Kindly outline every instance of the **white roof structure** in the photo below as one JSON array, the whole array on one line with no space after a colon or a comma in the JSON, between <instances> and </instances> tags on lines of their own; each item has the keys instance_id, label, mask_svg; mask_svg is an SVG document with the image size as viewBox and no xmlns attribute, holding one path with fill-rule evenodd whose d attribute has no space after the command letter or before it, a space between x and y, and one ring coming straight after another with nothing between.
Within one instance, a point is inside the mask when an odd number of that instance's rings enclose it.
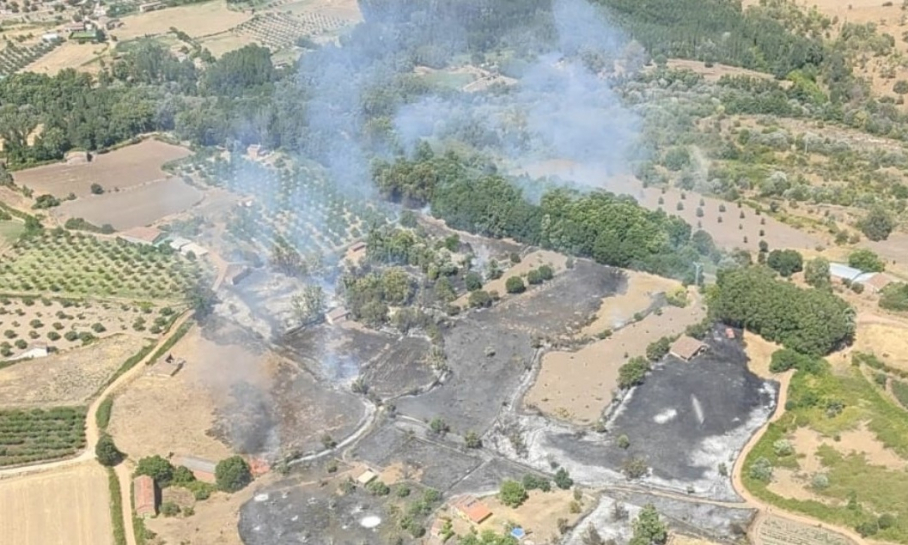
<instances>
[{"instance_id":1,"label":"white roof structure","mask_svg":"<svg viewBox=\"0 0 908 545\"><path fill-rule=\"evenodd\" d=\"M197 244L191 242L187 244L182 246L179 251L184 255L187 255L190 251L197 257L202 257L208 254L208 250L201 246Z\"/></svg>"},{"instance_id":2,"label":"white roof structure","mask_svg":"<svg viewBox=\"0 0 908 545\"><path fill-rule=\"evenodd\" d=\"M179 237L173 237L169 242L169 246L175 250L179 250L183 247L191 243L191 241L185 238Z\"/></svg>"},{"instance_id":3,"label":"white roof structure","mask_svg":"<svg viewBox=\"0 0 908 545\"><path fill-rule=\"evenodd\" d=\"M860 270L841 263L830 263L829 268L831 277L840 279L853 281L860 276L865 273Z\"/></svg>"}]
</instances>

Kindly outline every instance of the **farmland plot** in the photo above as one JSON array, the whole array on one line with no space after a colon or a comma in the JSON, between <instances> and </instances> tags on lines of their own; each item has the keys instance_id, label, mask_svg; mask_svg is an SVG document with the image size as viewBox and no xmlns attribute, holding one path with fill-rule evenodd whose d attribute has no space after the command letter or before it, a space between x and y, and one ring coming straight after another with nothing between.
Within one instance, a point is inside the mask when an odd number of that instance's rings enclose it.
<instances>
[{"instance_id":1,"label":"farmland plot","mask_svg":"<svg viewBox=\"0 0 908 545\"><path fill-rule=\"evenodd\" d=\"M277 240L285 241L304 254L322 254L334 252L350 242L365 235L371 226L384 224L392 213L386 205L365 195L357 196L347 194L317 168L304 166L278 171L241 158L231 163L220 163L202 173L209 184L221 186L236 193L254 196L251 206L237 206L229 222L228 231L235 239L260 246L269 251Z\"/></svg>"},{"instance_id":2,"label":"farmland plot","mask_svg":"<svg viewBox=\"0 0 908 545\"><path fill-rule=\"evenodd\" d=\"M160 168L164 163L189 156L190 152L185 148L150 139L146 139L140 143L95 156L91 162L80 164L58 163L24 170L14 173L14 183L31 188L36 195L50 194L62 199L72 193L79 197L91 196L91 185L97 183L108 192L136 186L163 178L167 175Z\"/></svg>"},{"instance_id":3,"label":"farmland plot","mask_svg":"<svg viewBox=\"0 0 908 545\"><path fill-rule=\"evenodd\" d=\"M85 412L83 408L62 407L46 410L39 409L25 410L10 409L0 411L0 466L12 466L62 458L72 455L85 446Z\"/></svg>"},{"instance_id":4,"label":"farmland plot","mask_svg":"<svg viewBox=\"0 0 908 545\"><path fill-rule=\"evenodd\" d=\"M183 211L200 201L203 196L200 192L177 178L170 178L130 188L124 191L110 192L97 196L65 202L60 206L53 209L54 216L65 218L82 218L96 225L111 224L117 231L150 224L160 219Z\"/></svg>"},{"instance_id":5,"label":"farmland plot","mask_svg":"<svg viewBox=\"0 0 908 545\"><path fill-rule=\"evenodd\" d=\"M24 295L45 296L49 294L75 296L107 296L171 300L179 299L203 274L197 262L156 248L144 247L117 241L100 240L94 237L66 232L60 234L55 231L18 242L0 265L0 283L7 291Z\"/></svg>"},{"instance_id":6,"label":"farmland plot","mask_svg":"<svg viewBox=\"0 0 908 545\"><path fill-rule=\"evenodd\" d=\"M333 16L317 12L312 12L296 14L270 12L257 15L233 29L234 33L251 37L261 44L275 51L292 46L298 37L315 37L341 28L347 25L349 21Z\"/></svg>"},{"instance_id":7,"label":"farmland plot","mask_svg":"<svg viewBox=\"0 0 908 545\"><path fill-rule=\"evenodd\" d=\"M0 518L3 522L2 542L17 545L44 545L65 543L69 545L112 545L112 538L107 475L101 466L92 461L62 470L0 480Z\"/></svg>"}]
</instances>

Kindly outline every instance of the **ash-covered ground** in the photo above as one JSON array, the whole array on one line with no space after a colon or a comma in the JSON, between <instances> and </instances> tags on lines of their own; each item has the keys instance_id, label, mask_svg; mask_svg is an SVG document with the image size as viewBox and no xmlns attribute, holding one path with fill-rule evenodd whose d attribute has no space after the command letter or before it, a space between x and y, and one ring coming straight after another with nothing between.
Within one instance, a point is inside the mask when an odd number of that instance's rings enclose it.
<instances>
[{"instance_id":1,"label":"ash-covered ground","mask_svg":"<svg viewBox=\"0 0 908 545\"><path fill-rule=\"evenodd\" d=\"M543 470L553 461L566 466L579 481L594 485L603 485L627 481L621 469L631 459L643 459L651 473L642 480L647 484L717 500L739 501L728 477L720 474L719 465L724 464L728 473L739 451L754 432L766 422L774 409L778 392L778 384L760 379L747 369L747 358L740 341L726 340L716 328L707 340L709 350L687 363L669 355L619 406L607 424L607 432L603 434L582 431L551 422L539 416L515 416L504 418L487 442L506 455L520 459ZM511 438L516 429L527 445L527 455L523 457L516 453ZM631 441L628 449L620 448L617 439L623 434Z\"/></svg>"}]
</instances>

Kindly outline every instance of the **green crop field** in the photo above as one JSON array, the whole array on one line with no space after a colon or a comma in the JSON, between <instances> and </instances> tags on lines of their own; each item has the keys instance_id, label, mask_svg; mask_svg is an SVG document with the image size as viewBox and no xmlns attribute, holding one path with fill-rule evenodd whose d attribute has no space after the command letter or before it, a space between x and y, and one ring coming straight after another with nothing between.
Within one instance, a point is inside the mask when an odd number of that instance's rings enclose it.
<instances>
[{"instance_id":1,"label":"green crop field","mask_svg":"<svg viewBox=\"0 0 908 545\"><path fill-rule=\"evenodd\" d=\"M178 299L201 277L202 272L197 262L166 250L115 241L101 240L88 235L52 231L19 241L0 264L0 284L5 292L21 294L75 296L105 296L171 300Z\"/></svg>"},{"instance_id":2,"label":"green crop field","mask_svg":"<svg viewBox=\"0 0 908 545\"><path fill-rule=\"evenodd\" d=\"M85 412L83 408L62 407L45 410L41 409L25 410L0 410L0 466L11 466L61 458L72 455L85 446Z\"/></svg>"}]
</instances>

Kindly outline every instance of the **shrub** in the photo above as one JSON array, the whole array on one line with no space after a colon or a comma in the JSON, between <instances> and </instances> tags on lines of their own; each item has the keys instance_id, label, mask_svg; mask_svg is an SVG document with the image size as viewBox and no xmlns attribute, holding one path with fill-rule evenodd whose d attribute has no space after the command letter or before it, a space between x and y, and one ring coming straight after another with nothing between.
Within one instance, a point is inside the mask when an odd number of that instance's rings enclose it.
<instances>
[{"instance_id":1,"label":"shrub","mask_svg":"<svg viewBox=\"0 0 908 545\"><path fill-rule=\"evenodd\" d=\"M618 384L620 388L625 389L642 384L648 371L650 370L650 363L644 357L635 357L630 360L619 368L619 375Z\"/></svg>"},{"instance_id":2,"label":"shrub","mask_svg":"<svg viewBox=\"0 0 908 545\"><path fill-rule=\"evenodd\" d=\"M773 450L777 456L788 456L794 453L794 448L790 441L785 439L781 439L773 442Z\"/></svg>"},{"instance_id":3,"label":"shrub","mask_svg":"<svg viewBox=\"0 0 908 545\"><path fill-rule=\"evenodd\" d=\"M908 283L902 283L901 282L891 284L882 289L878 304L881 308L894 311L908 311Z\"/></svg>"},{"instance_id":4,"label":"shrub","mask_svg":"<svg viewBox=\"0 0 908 545\"><path fill-rule=\"evenodd\" d=\"M749 471L749 476L753 479L768 483L771 481L773 472L773 466L769 459L762 457L751 464Z\"/></svg>"},{"instance_id":5,"label":"shrub","mask_svg":"<svg viewBox=\"0 0 908 545\"><path fill-rule=\"evenodd\" d=\"M79 337L79 335L76 331L72 330L65 332L64 338L68 341L72 342L76 341Z\"/></svg>"},{"instance_id":6,"label":"shrub","mask_svg":"<svg viewBox=\"0 0 908 545\"><path fill-rule=\"evenodd\" d=\"M540 490L544 492L547 492L551 490L551 484L547 479L536 476L532 474L525 474L522 480L522 485L527 491L532 490Z\"/></svg>"},{"instance_id":7,"label":"shrub","mask_svg":"<svg viewBox=\"0 0 908 545\"><path fill-rule=\"evenodd\" d=\"M628 449L630 446L630 441L627 435L622 434L618 437L617 441L617 445L622 449Z\"/></svg>"},{"instance_id":8,"label":"shrub","mask_svg":"<svg viewBox=\"0 0 908 545\"><path fill-rule=\"evenodd\" d=\"M480 448L482 445L482 441L480 437L476 432L472 431L468 431L464 436L465 446L472 449Z\"/></svg>"},{"instance_id":9,"label":"shrub","mask_svg":"<svg viewBox=\"0 0 908 545\"><path fill-rule=\"evenodd\" d=\"M848 264L852 267L867 272L881 272L885 270L885 262L875 253L868 249L858 249L851 253L848 258Z\"/></svg>"},{"instance_id":10,"label":"shrub","mask_svg":"<svg viewBox=\"0 0 908 545\"><path fill-rule=\"evenodd\" d=\"M649 469L646 463L642 458L637 457L633 457L624 461L622 465L622 471L628 479L633 480L641 478L647 475L649 471Z\"/></svg>"},{"instance_id":11,"label":"shrub","mask_svg":"<svg viewBox=\"0 0 908 545\"><path fill-rule=\"evenodd\" d=\"M471 293L468 300L470 307L475 308L483 308L491 306L492 302L492 298L489 293L483 290L478 290Z\"/></svg>"},{"instance_id":12,"label":"shrub","mask_svg":"<svg viewBox=\"0 0 908 545\"><path fill-rule=\"evenodd\" d=\"M672 339L667 337L663 337L649 344L646 349L646 357L651 362L656 362L660 360L669 353L671 345Z\"/></svg>"},{"instance_id":13,"label":"shrub","mask_svg":"<svg viewBox=\"0 0 908 545\"><path fill-rule=\"evenodd\" d=\"M537 270L543 281L548 281L554 279L554 269L549 265L541 265Z\"/></svg>"},{"instance_id":14,"label":"shrub","mask_svg":"<svg viewBox=\"0 0 908 545\"><path fill-rule=\"evenodd\" d=\"M514 508L518 507L529 497L523 485L513 480L506 480L502 482L499 493L499 500L505 505Z\"/></svg>"},{"instance_id":15,"label":"shrub","mask_svg":"<svg viewBox=\"0 0 908 545\"><path fill-rule=\"evenodd\" d=\"M898 524L897 518L891 514L887 513L880 516L878 520L878 525L879 529L884 530L894 527Z\"/></svg>"},{"instance_id":16,"label":"shrub","mask_svg":"<svg viewBox=\"0 0 908 545\"><path fill-rule=\"evenodd\" d=\"M811 486L816 490L823 490L829 487L829 479L827 474L819 473L814 475L811 481Z\"/></svg>"},{"instance_id":17,"label":"shrub","mask_svg":"<svg viewBox=\"0 0 908 545\"><path fill-rule=\"evenodd\" d=\"M541 275L537 269L532 269L527 275L527 282L531 285L538 285L543 283L543 279Z\"/></svg>"},{"instance_id":18,"label":"shrub","mask_svg":"<svg viewBox=\"0 0 908 545\"><path fill-rule=\"evenodd\" d=\"M103 433L100 437L95 447L95 452L98 462L105 466L111 467L120 463L124 458L124 454L119 451L110 435Z\"/></svg>"},{"instance_id":19,"label":"shrub","mask_svg":"<svg viewBox=\"0 0 908 545\"><path fill-rule=\"evenodd\" d=\"M91 329L96 333L102 333L106 331L106 329L101 323L97 322L91 326Z\"/></svg>"},{"instance_id":20,"label":"shrub","mask_svg":"<svg viewBox=\"0 0 908 545\"><path fill-rule=\"evenodd\" d=\"M160 509L161 514L165 517L172 517L178 515L180 512L180 507L176 503L172 502L165 502L161 504Z\"/></svg>"},{"instance_id":21,"label":"shrub","mask_svg":"<svg viewBox=\"0 0 908 545\"><path fill-rule=\"evenodd\" d=\"M169 486L173 477L174 468L172 464L167 460L158 455L146 457L139 460L135 473L137 475L145 475L149 476L162 488Z\"/></svg>"},{"instance_id":22,"label":"shrub","mask_svg":"<svg viewBox=\"0 0 908 545\"><path fill-rule=\"evenodd\" d=\"M90 185L90 190L92 194L99 195L104 193L104 189L101 185L97 183L94 183Z\"/></svg>"},{"instance_id":23,"label":"shrub","mask_svg":"<svg viewBox=\"0 0 908 545\"><path fill-rule=\"evenodd\" d=\"M247 462L241 456L233 456L218 462L215 471L216 482L218 489L228 492L235 492L240 490L250 483L252 479L251 471Z\"/></svg>"},{"instance_id":24,"label":"shrub","mask_svg":"<svg viewBox=\"0 0 908 545\"><path fill-rule=\"evenodd\" d=\"M390 489L386 484L376 478L365 487L372 495L379 496L386 496L390 493Z\"/></svg>"},{"instance_id":25,"label":"shrub","mask_svg":"<svg viewBox=\"0 0 908 545\"><path fill-rule=\"evenodd\" d=\"M474 272L470 272L464 277L466 287L470 292L478 290L482 288L482 281L481 277L478 273Z\"/></svg>"},{"instance_id":26,"label":"shrub","mask_svg":"<svg viewBox=\"0 0 908 545\"><path fill-rule=\"evenodd\" d=\"M566 490L573 486L574 482L570 476L567 470L563 468L559 468L556 472L554 478L554 482L559 489Z\"/></svg>"},{"instance_id":27,"label":"shrub","mask_svg":"<svg viewBox=\"0 0 908 545\"><path fill-rule=\"evenodd\" d=\"M526 288L522 278L516 276L512 276L507 279L505 285L507 293L516 294L524 292Z\"/></svg>"},{"instance_id":28,"label":"shrub","mask_svg":"<svg viewBox=\"0 0 908 545\"><path fill-rule=\"evenodd\" d=\"M55 331L52 331L48 332L47 337L50 341L56 341L60 339L61 335Z\"/></svg>"}]
</instances>

